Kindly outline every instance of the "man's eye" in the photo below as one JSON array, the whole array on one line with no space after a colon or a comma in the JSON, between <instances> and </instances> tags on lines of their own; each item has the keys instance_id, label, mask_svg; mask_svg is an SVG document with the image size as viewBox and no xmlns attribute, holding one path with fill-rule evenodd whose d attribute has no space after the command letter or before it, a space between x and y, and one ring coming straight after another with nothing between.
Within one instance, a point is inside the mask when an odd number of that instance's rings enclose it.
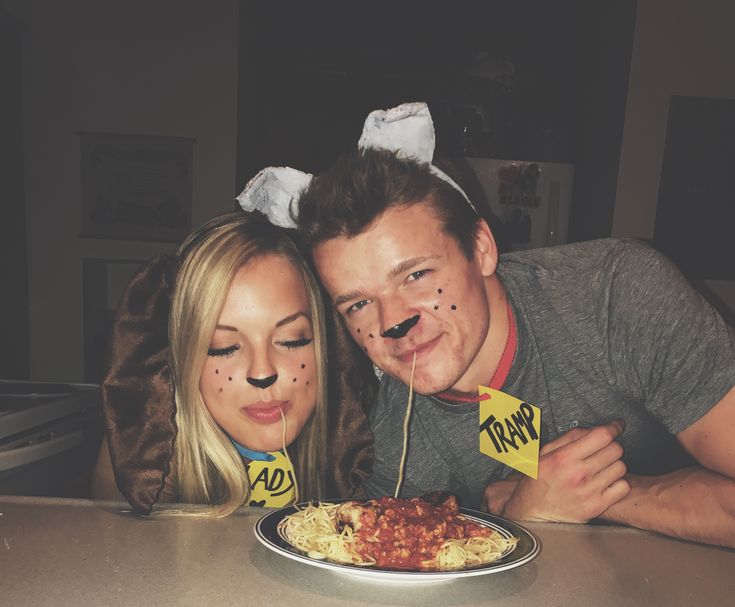
<instances>
[{"instance_id":1,"label":"man's eye","mask_svg":"<svg viewBox=\"0 0 735 607\"><path fill-rule=\"evenodd\" d=\"M222 348L217 348L209 347L207 355L213 357L221 357L228 358L234 355L234 353L240 348L239 344L226 347Z\"/></svg>"},{"instance_id":2,"label":"man's eye","mask_svg":"<svg viewBox=\"0 0 735 607\"><path fill-rule=\"evenodd\" d=\"M355 303L350 306L346 309L346 315L350 315L358 311L368 304L370 300L362 300Z\"/></svg>"},{"instance_id":3,"label":"man's eye","mask_svg":"<svg viewBox=\"0 0 735 607\"><path fill-rule=\"evenodd\" d=\"M288 349L296 349L304 347L313 342L313 338L302 338L297 340L285 341L277 342Z\"/></svg>"},{"instance_id":4,"label":"man's eye","mask_svg":"<svg viewBox=\"0 0 735 607\"><path fill-rule=\"evenodd\" d=\"M420 270L418 271L412 272L408 277L407 281L413 281L421 279L424 276L430 272L430 270Z\"/></svg>"}]
</instances>

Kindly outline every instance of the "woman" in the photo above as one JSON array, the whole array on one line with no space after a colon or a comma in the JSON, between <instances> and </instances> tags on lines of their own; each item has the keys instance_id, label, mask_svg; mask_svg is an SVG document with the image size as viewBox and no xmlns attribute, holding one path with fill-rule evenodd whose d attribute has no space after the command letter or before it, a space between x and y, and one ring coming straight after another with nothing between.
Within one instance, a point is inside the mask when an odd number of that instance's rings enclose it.
<instances>
[{"instance_id":1,"label":"woman","mask_svg":"<svg viewBox=\"0 0 735 607\"><path fill-rule=\"evenodd\" d=\"M180 501L216 504L218 514L227 514L244 503L256 479L244 474L242 459L264 462L263 456L293 444L296 483L306 499L319 499L323 495L326 429L325 332L320 294L312 274L284 230L271 225L262 214L237 212L215 218L191 234L178 253L181 261L173 293L169 330L176 396L178 436L175 446L176 496ZM284 494L282 485L260 477L271 488L268 505L286 505L289 499L275 499L280 496L295 497L295 491ZM284 470L282 482L292 474L287 465L273 470Z\"/></svg>"},{"instance_id":2,"label":"woman","mask_svg":"<svg viewBox=\"0 0 735 607\"><path fill-rule=\"evenodd\" d=\"M326 335L321 293L309 268L285 229L274 226L259 212L245 213L240 211L216 217L193 232L179 249L169 311L161 286L172 280L171 264L158 260L133 282L124 300L113 338L113 362L103 385L110 450L103 444L91 496L112 498L110 469L114 469L118 487L138 512L148 513L155 502L176 501L210 505L198 515L225 516L242 505L281 506L299 499L319 499L326 496L327 428ZM140 341L150 340L163 315L168 316L171 374L175 388L175 407L169 406L170 386L165 369L150 373L169 357L168 352L140 346ZM344 464L356 487L365 472L361 470L360 444L343 435L330 448L330 469L341 468L339 445L350 443L350 461ZM346 388L334 400L340 409L330 426L332 436L341 434L338 420L349 419L351 437L365 433L366 426L355 425L357 404ZM342 361L349 358L349 341L336 339ZM130 384L142 411L130 410ZM292 469L284 446L289 447L294 460ZM333 482L340 495L348 492Z\"/></svg>"}]
</instances>

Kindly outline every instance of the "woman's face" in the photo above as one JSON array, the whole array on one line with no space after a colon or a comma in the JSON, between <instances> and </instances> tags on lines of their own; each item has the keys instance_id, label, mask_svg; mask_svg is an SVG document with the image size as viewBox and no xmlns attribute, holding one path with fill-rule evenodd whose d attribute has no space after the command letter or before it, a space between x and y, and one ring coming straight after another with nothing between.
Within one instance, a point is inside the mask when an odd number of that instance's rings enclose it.
<instances>
[{"instance_id":1,"label":"woman's face","mask_svg":"<svg viewBox=\"0 0 735 607\"><path fill-rule=\"evenodd\" d=\"M283 413L287 422L286 445L292 443L301 431L315 408L317 389L316 360L310 309L303 278L289 260L280 255L270 254L252 260L238 271L233 280L211 341L199 384L200 391L207 409L220 427L233 439L246 448L257 451L276 451L282 447Z\"/></svg>"}]
</instances>

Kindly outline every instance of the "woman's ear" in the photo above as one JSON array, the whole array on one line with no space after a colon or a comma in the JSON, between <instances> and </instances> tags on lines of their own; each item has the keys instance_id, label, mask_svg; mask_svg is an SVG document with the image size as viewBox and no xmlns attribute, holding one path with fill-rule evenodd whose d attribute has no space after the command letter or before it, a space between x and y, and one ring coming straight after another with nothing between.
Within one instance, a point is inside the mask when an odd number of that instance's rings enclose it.
<instances>
[{"instance_id":1,"label":"woman's ear","mask_svg":"<svg viewBox=\"0 0 735 607\"><path fill-rule=\"evenodd\" d=\"M475 258L481 270L483 276L488 277L493 275L497 268L499 254L495 239L487 223L484 219L479 219L476 225L475 238Z\"/></svg>"}]
</instances>

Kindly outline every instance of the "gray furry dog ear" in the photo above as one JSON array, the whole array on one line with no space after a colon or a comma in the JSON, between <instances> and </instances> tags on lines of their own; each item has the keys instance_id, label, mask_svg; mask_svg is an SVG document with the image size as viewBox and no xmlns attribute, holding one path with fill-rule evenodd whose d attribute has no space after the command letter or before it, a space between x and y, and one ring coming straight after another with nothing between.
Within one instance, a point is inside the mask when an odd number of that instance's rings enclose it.
<instances>
[{"instance_id":1,"label":"gray furry dog ear","mask_svg":"<svg viewBox=\"0 0 735 607\"><path fill-rule=\"evenodd\" d=\"M261 171L249 181L237 199L244 210L249 212L257 210L265 214L271 223L280 227L295 228L296 204L302 192L308 188L313 176L289 167L267 167Z\"/></svg>"}]
</instances>

